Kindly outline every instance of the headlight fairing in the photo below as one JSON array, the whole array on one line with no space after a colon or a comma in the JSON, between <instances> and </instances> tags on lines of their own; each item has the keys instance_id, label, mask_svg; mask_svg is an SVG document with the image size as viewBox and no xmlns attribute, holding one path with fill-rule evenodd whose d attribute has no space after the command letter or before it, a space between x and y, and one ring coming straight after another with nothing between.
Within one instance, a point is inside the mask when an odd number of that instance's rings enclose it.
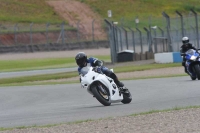
<instances>
[{"instance_id":1,"label":"headlight fairing","mask_svg":"<svg viewBox=\"0 0 200 133\"><path fill-rule=\"evenodd\" d=\"M196 60L197 56L192 55L190 59L190 60L194 60L192 61Z\"/></svg>"}]
</instances>

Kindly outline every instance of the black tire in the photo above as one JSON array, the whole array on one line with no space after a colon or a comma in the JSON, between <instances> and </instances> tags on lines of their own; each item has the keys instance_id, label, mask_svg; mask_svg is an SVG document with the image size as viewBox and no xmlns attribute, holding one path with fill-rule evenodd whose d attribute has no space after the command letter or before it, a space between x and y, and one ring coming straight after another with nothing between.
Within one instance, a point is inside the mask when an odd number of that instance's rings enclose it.
<instances>
[{"instance_id":1,"label":"black tire","mask_svg":"<svg viewBox=\"0 0 200 133\"><path fill-rule=\"evenodd\" d=\"M196 80L196 77L192 77L190 74L190 76L192 80Z\"/></svg>"},{"instance_id":2,"label":"black tire","mask_svg":"<svg viewBox=\"0 0 200 133\"><path fill-rule=\"evenodd\" d=\"M198 80L200 80L200 68L199 64L195 64L194 66L195 72L197 76Z\"/></svg>"},{"instance_id":3,"label":"black tire","mask_svg":"<svg viewBox=\"0 0 200 133\"><path fill-rule=\"evenodd\" d=\"M192 80L196 80L197 76L196 78L196 74L194 78L193 76L189 74ZM195 71L196 71L194 66L191 67L193 68L191 68L193 73L195 73Z\"/></svg>"},{"instance_id":4,"label":"black tire","mask_svg":"<svg viewBox=\"0 0 200 133\"><path fill-rule=\"evenodd\" d=\"M124 92L123 93L123 100L121 102L125 104L127 104L131 102L132 100L132 96L128 89Z\"/></svg>"},{"instance_id":5,"label":"black tire","mask_svg":"<svg viewBox=\"0 0 200 133\"><path fill-rule=\"evenodd\" d=\"M102 86L105 90L106 91L108 95L107 94L107 98L104 98L102 94L101 93L101 92L98 88L97 84L93 85L92 84L91 90L93 94L99 102L105 106L110 106L111 104L111 102L109 92L107 88L105 88L106 87L102 85ZM102 83L97 83L100 84Z\"/></svg>"}]
</instances>

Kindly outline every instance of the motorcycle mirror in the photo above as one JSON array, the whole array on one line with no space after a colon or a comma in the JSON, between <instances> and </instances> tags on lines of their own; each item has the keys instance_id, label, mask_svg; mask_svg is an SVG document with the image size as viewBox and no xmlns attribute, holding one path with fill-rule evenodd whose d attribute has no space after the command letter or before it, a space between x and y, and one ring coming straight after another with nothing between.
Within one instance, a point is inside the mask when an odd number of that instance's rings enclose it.
<instances>
[{"instance_id":1,"label":"motorcycle mirror","mask_svg":"<svg viewBox=\"0 0 200 133\"><path fill-rule=\"evenodd\" d=\"M101 66L105 65L104 64L104 61L102 59L101 61Z\"/></svg>"}]
</instances>

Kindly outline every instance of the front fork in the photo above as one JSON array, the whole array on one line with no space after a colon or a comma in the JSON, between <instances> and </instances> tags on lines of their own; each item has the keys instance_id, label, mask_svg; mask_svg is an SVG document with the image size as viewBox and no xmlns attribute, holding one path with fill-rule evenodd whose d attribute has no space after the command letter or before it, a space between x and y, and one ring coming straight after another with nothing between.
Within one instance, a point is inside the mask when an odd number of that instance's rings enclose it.
<instances>
[{"instance_id":1,"label":"front fork","mask_svg":"<svg viewBox=\"0 0 200 133\"><path fill-rule=\"evenodd\" d=\"M106 90L102 87L102 85L98 83L97 85L99 90L105 95L107 95L107 94Z\"/></svg>"},{"instance_id":2,"label":"front fork","mask_svg":"<svg viewBox=\"0 0 200 133\"><path fill-rule=\"evenodd\" d=\"M192 75L190 76L195 77L196 76L195 72L191 67L191 63L186 63L186 67L189 75Z\"/></svg>"},{"instance_id":3,"label":"front fork","mask_svg":"<svg viewBox=\"0 0 200 133\"><path fill-rule=\"evenodd\" d=\"M186 64L186 68L189 75L194 76L193 71L192 73L193 69L192 71L190 66L189 65L191 64L187 63Z\"/></svg>"}]
</instances>

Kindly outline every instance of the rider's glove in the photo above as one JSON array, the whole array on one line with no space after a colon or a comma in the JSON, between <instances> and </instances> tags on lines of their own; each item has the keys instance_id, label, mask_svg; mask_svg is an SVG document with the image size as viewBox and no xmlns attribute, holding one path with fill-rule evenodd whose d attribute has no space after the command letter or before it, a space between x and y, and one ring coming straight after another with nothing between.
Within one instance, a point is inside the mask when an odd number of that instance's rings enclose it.
<instances>
[{"instance_id":1,"label":"rider's glove","mask_svg":"<svg viewBox=\"0 0 200 133\"><path fill-rule=\"evenodd\" d=\"M95 72L100 73L101 73L101 67L95 67Z\"/></svg>"},{"instance_id":2,"label":"rider's glove","mask_svg":"<svg viewBox=\"0 0 200 133\"><path fill-rule=\"evenodd\" d=\"M101 73L101 68L99 66L97 69L98 74L99 73Z\"/></svg>"},{"instance_id":3,"label":"rider's glove","mask_svg":"<svg viewBox=\"0 0 200 133\"><path fill-rule=\"evenodd\" d=\"M102 66L103 64L103 62L99 60L95 60L94 63L95 66Z\"/></svg>"}]
</instances>

